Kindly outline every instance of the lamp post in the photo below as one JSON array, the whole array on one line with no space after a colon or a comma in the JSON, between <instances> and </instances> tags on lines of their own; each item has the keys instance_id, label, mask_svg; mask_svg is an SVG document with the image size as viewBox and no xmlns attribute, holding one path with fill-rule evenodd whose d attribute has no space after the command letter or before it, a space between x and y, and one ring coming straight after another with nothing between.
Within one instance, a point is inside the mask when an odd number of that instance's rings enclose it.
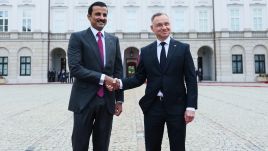
<instances>
[{"instance_id":1,"label":"lamp post","mask_svg":"<svg viewBox=\"0 0 268 151\"><path fill-rule=\"evenodd\" d=\"M50 57L50 4L51 0L48 0L48 26L47 41L47 56L48 54L47 59L48 60L47 67L47 82L49 78L49 75L48 77L50 62L49 64L50 60L49 61Z\"/></svg>"},{"instance_id":2,"label":"lamp post","mask_svg":"<svg viewBox=\"0 0 268 151\"><path fill-rule=\"evenodd\" d=\"M213 42L214 56L214 62L215 68L214 66L215 76L215 81L217 81L217 63L216 59L217 61L216 54L216 37L215 22L215 4L214 0L212 0L212 7L213 21Z\"/></svg>"}]
</instances>

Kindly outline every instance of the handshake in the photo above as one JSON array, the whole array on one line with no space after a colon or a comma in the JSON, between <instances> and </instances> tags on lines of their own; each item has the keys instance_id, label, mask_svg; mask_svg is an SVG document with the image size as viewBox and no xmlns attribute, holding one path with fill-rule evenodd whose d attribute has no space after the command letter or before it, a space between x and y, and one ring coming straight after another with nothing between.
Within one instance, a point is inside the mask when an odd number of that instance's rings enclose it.
<instances>
[{"instance_id":1,"label":"handshake","mask_svg":"<svg viewBox=\"0 0 268 151\"><path fill-rule=\"evenodd\" d=\"M114 91L119 89L120 87L120 80L116 78L112 78L112 77L106 75L104 81L104 83L106 87L109 91Z\"/></svg>"}]
</instances>

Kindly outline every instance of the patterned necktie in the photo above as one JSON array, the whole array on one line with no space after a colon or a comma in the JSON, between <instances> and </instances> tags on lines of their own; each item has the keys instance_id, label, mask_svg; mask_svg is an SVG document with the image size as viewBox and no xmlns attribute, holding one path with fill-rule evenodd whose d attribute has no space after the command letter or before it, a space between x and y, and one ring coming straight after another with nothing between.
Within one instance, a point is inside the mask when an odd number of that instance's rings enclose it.
<instances>
[{"instance_id":1,"label":"patterned necktie","mask_svg":"<svg viewBox=\"0 0 268 151\"><path fill-rule=\"evenodd\" d=\"M162 72L165 68L167 60L166 55L165 47L163 46L167 43L165 42L161 42L160 44L162 47L160 57L160 66L162 70Z\"/></svg>"},{"instance_id":2,"label":"patterned necktie","mask_svg":"<svg viewBox=\"0 0 268 151\"><path fill-rule=\"evenodd\" d=\"M97 33L98 38L98 42L97 40L100 55L101 63L101 67L103 70L104 66L104 55L103 50L104 52L103 48L102 35L102 33L100 32ZM103 97L104 95L104 90L103 86L100 86L98 91L97 94L99 97Z\"/></svg>"}]
</instances>

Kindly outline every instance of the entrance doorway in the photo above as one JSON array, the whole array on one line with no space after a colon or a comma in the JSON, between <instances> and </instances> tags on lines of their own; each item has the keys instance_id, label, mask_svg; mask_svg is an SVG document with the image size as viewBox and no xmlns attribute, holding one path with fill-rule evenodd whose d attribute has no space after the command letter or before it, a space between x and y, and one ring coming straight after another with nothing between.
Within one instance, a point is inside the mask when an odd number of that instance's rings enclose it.
<instances>
[{"instance_id":1,"label":"entrance doorway","mask_svg":"<svg viewBox=\"0 0 268 151\"><path fill-rule=\"evenodd\" d=\"M52 50L51 55L51 65L49 69L51 70L48 72L54 76L55 74L55 78L51 78L54 80L50 81L52 80L49 81L54 82L60 81L60 75L62 71L66 72L66 53L64 49L60 48L56 48Z\"/></svg>"},{"instance_id":2,"label":"entrance doorway","mask_svg":"<svg viewBox=\"0 0 268 151\"><path fill-rule=\"evenodd\" d=\"M127 77L129 77L135 74L138 63L139 54L139 50L137 48L133 47L130 47L126 49L124 53L125 63L124 62L125 71L124 75Z\"/></svg>"},{"instance_id":3,"label":"entrance doorway","mask_svg":"<svg viewBox=\"0 0 268 151\"><path fill-rule=\"evenodd\" d=\"M214 76L213 72L214 74L213 66L214 68L213 59L213 51L210 47L206 46L202 46L204 47L199 48L198 52L197 69L197 73L200 81L201 80L208 80L210 81L214 79L213 74Z\"/></svg>"}]
</instances>

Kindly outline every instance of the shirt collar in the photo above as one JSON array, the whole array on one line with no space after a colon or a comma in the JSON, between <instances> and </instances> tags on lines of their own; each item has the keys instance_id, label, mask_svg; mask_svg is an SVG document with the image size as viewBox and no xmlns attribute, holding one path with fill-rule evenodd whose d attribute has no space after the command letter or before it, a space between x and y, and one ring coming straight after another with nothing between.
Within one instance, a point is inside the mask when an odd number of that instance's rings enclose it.
<instances>
[{"instance_id":1,"label":"shirt collar","mask_svg":"<svg viewBox=\"0 0 268 151\"><path fill-rule=\"evenodd\" d=\"M168 45L169 45L171 37L169 35L168 38L163 41L164 42ZM162 41L161 42L158 38L157 40L157 46L159 46Z\"/></svg>"},{"instance_id":2,"label":"shirt collar","mask_svg":"<svg viewBox=\"0 0 268 151\"><path fill-rule=\"evenodd\" d=\"M96 29L92 27L90 28L94 36L96 37L98 32L101 32L102 34L103 39L105 35L104 36L104 31L103 30L101 31L96 30Z\"/></svg>"}]
</instances>

